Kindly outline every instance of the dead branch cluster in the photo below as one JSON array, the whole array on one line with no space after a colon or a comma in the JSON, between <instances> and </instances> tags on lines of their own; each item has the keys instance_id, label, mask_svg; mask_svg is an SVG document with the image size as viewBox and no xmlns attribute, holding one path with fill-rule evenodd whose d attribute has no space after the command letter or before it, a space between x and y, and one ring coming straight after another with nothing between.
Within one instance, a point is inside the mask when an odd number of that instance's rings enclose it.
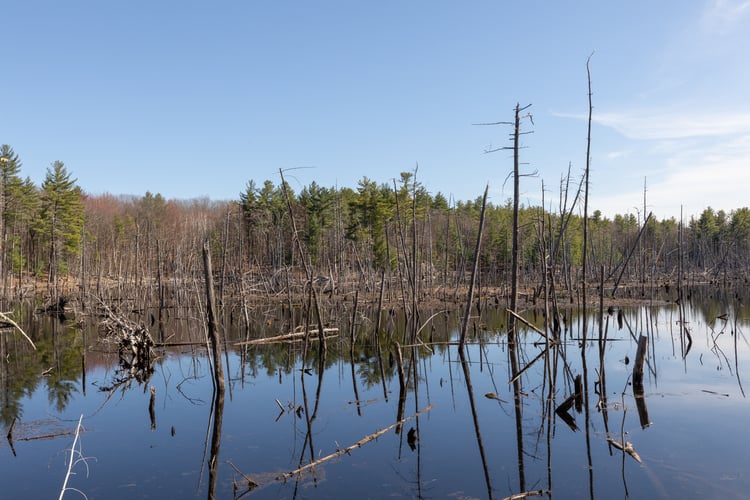
<instances>
[{"instance_id":1,"label":"dead branch cluster","mask_svg":"<svg viewBox=\"0 0 750 500\"><path fill-rule=\"evenodd\" d=\"M148 380L153 372L152 362L154 358L153 348L155 344L147 328L132 322L123 316L116 314L106 305L102 304L105 318L100 324L100 330L102 334L102 339L116 342L118 346L119 361L121 368L127 372L127 376L134 378L139 382L144 382Z\"/></svg>"}]
</instances>

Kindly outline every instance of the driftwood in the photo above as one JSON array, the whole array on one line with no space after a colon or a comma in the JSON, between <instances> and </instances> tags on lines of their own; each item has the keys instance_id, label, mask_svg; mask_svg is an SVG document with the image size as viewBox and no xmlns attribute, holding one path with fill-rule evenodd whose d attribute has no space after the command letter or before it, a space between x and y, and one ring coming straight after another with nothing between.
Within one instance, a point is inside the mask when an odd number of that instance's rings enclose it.
<instances>
[{"instance_id":1,"label":"driftwood","mask_svg":"<svg viewBox=\"0 0 750 500\"><path fill-rule=\"evenodd\" d=\"M504 400L499 397L493 392L489 392L485 394L485 397L489 399L493 399L503 403L507 403L508 402Z\"/></svg>"},{"instance_id":2,"label":"driftwood","mask_svg":"<svg viewBox=\"0 0 750 500\"><path fill-rule=\"evenodd\" d=\"M311 330L310 332L294 332L277 336L239 342L235 343L236 346L257 345L262 345L274 343L291 342L299 342L305 339L306 334L309 334L309 339L314 340L318 338L311 334L315 331ZM323 331L324 338L329 338L338 336L339 328L324 328Z\"/></svg>"},{"instance_id":3,"label":"driftwood","mask_svg":"<svg viewBox=\"0 0 750 500\"><path fill-rule=\"evenodd\" d=\"M552 491L548 490L534 490L530 491L523 492L506 497L502 500L521 500L527 498L527 497L548 495Z\"/></svg>"},{"instance_id":4,"label":"driftwood","mask_svg":"<svg viewBox=\"0 0 750 500\"><path fill-rule=\"evenodd\" d=\"M275 480L285 480L302 473L332 459L348 453L355 449L360 447L369 442L374 440L396 427L432 409L434 405L430 405L413 415L402 419L395 423L364 438L350 446L323 457L295 470L277 476Z\"/></svg>"},{"instance_id":5,"label":"driftwood","mask_svg":"<svg viewBox=\"0 0 750 500\"><path fill-rule=\"evenodd\" d=\"M620 442L610 437L607 439L609 443L620 450L621 450L628 454L635 459L639 463L643 463L639 455L634 449L632 443L626 441L624 445Z\"/></svg>"}]
</instances>

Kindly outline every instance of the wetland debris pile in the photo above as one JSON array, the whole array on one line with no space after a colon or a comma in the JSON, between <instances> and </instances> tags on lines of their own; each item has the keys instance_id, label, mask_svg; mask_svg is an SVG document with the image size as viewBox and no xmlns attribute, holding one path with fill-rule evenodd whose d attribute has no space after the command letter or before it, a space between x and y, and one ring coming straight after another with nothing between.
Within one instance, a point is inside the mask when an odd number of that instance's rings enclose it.
<instances>
[{"instance_id":1,"label":"wetland debris pile","mask_svg":"<svg viewBox=\"0 0 750 500\"><path fill-rule=\"evenodd\" d=\"M119 361L121 368L127 372L130 377L134 378L139 382L146 382L153 372L152 362L154 358L154 341L146 327L135 323L122 316L116 314L106 305L102 304L105 318L99 325L104 339L117 342L118 347Z\"/></svg>"}]
</instances>

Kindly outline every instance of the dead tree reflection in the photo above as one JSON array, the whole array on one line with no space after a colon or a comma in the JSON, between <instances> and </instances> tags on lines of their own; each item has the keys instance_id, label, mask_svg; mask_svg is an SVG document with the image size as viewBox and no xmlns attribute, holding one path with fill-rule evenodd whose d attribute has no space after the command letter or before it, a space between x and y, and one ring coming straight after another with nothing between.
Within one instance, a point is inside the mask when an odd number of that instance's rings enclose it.
<instances>
[{"instance_id":1,"label":"dead tree reflection","mask_svg":"<svg viewBox=\"0 0 750 500\"><path fill-rule=\"evenodd\" d=\"M302 467L304 460L305 453L309 448L310 458L310 463L315 463L315 449L313 441L313 423L316 418L321 398L321 394L325 369L325 362L327 351L325 347L322 343L318 343L317 385L314 404L312 412L310 412L310 406L306 387L305 378L308 372L304 364L300 374L306 429L305 436L299 461L299 467ZM297 498L300 482L303 476L297 475L295 479L295 485L293 498ZM313 482L317 485L317 477L315 476L314 469L311 469L313 476ZM303 360L306 359L307 350L305 346Z\"/></svg>"},{"instance_id":2,"label":"dead tree reflection","mask_svg":"<svg viewBox=\"0 0 750 500\"><path fill-rule=\"evenodd\" d=\"M735 373L741 393L742 393L743 398L746 397L745 393L740 376L739 371L739 367L738 348L737 346L738 342L738 338L741 334L738 325L738 315L736 311L734 317L733 340L734 351L735 367ZM735 307L735 312L737 309Z\"/></svg>"},{"instance_id":3,"label":"dead tree reflection","mask_svg":"<svg viewBox=\"0 0 750 500\"><path fill-rule=\"evenodd\" d=\"M488 498L492 499L493 495L491 481L481 434L478 419L474 397L474 392L471 381L470 369L469 364L465 356L463 347L460 347L458 351L463 372L470 404L477 442L482 464L488 494Z\"/></svg>"},{"instance_id":4,"label":"dead tree reflection","mask_svg":"<svg viewBox=\"0 0 750 500\"><path fill-rule=\"evenodd\" d=\"M585 334L584 335L584 340L582 343L581 356L583 379L582 387L584 420L585 432L585 442L588 468L589 482L589 495L592 500L595 498L594 489L594 469L591 448L591 430L588 381L588 370L587 366ZM587 322L584 318L583 329L587 328ZM584 317L586 317L585 308L584 309Z\"/></svg>"},{"instance_id":5,"label":"dead tree reflection","mask_svg":"<svg viewBox=\"0 0 750 500\"><path fill-rule=\"evenodd\" d=\"M211 500L217 498L216 492L216 488L218 477L219 454L221 441L223 418L225 396L223 387L216 387L212 405L213 424L212 429L210 451L208 466L209 470L208 493L208 499Z\"/></svg>"},{"instance_id":6,"label":"dead tree reflection","mask_svg":"<svg viewBox=\"0 0 750 500\"><path fill-rule=\"evenodd\" d=\"M513 391L514 410L516 429L517 450L519 481L519 487L521 492L526 491L526 486L524 464L524 457L522 411L522 394L521 381L519 376L517 346L517 336L515 333L515 322L511 316L510 327L514 334L509 339L508 348L508 353L510 360Z\"/></svg>"},{"instance_id":7,"label":"dead tree reflection","mask_svg":"<svg viewBox=\"0 0 750 500\"><path fill-rule=\"evenodd\" d=\"M641 427L644 429L650 425L647 407L645 401L645 394L643 382L643 366L648 350L648 337L641 335L639 339L633 371L633 392L639 416Z\"/></svg>"}]
</instances>

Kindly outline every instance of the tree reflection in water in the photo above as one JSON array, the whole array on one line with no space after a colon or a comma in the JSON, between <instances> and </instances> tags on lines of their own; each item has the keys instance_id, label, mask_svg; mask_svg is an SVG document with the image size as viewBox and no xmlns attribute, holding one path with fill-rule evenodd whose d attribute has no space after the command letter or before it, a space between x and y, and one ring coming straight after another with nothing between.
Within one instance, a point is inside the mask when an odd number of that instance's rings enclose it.
<instances>
[{"instance_id":1,"label":"tree reflection in water","mask_svg":"<svg viewBox=\"0 0 750 500\"><path fill-rule=\"evenodd\" d=\"M362 326L352 338L329 339L325 351L316 342L233 348L231 344L246 339L247 332L227 330L226 376L234 395L213 388L205 346L162 350L148 384L133 380L114 391L81 391L84 358L88 383L98 388L111 384L118 353L84 347L81 329L69 323L34 333L40 353L26 352L27 347L5 335L0 342L3 420L8 428L16 417L13 445L17 455L7 464L8 478L21 477L30 459L38 460L64 449L69 442L22 439L39 435L30 424L51 413L62 420L85 413L87 452L98 458L82 488L89 496L125 497L115 487L119 473L130 497L152 493L154 474L173 495L206 495L226 498L235 479L237 496L302 498L330 497L339 491L361 491L421 497L456 495L495 498L551 491L559 498L672 495L690 495L688 490L715 491L728 498L740 498L746 482L737 469L748 453L733 436L741 435L741 414L748 409L743 393L743 360L747 360L746 323L729 308L726 319L705 318L689 306L682 321L677 307L621 309L593 318L585 349L580 349L579 318L569 312L566 331L545 340L531 328L520 328L515 354L505 336L497 333L506 320L488 308L481 312L486 329L477 328L463 352L450 342L454 324L438 322L430 343L419 341L403 346L402 361L389 338L403 339L401 329L380 333L380 361L373 332ZM685 432L706 436L706 418L721 417L723 431L710 434L722 454L697 449L682 438ZM643 366L643 391L630 385L639 335L649 338ZM42 497L43 482L8 480L10 496ZM686 358L680 344L681 329L689 324L694 343ZM151 429L149 390L154 385L160 400ZM569 428L556 410L570 398L567 411L577 430ZM202 456L208 482L202 482L195 464ZM407 425L404 420L422 411L420 404L434 408ZM316 466L285 478L284 473L310 464ZM53 470L49 488L59 487L59 474ZM737 479L717 483L715 473ZM532 314L524 313L525 319L541 329ZM206 426L206 412L200 402L211 403ZM185 379L176 386L170 382L175 375ZM165 320L166 339L172 326Z\"/></svg>"}]
</instances>

